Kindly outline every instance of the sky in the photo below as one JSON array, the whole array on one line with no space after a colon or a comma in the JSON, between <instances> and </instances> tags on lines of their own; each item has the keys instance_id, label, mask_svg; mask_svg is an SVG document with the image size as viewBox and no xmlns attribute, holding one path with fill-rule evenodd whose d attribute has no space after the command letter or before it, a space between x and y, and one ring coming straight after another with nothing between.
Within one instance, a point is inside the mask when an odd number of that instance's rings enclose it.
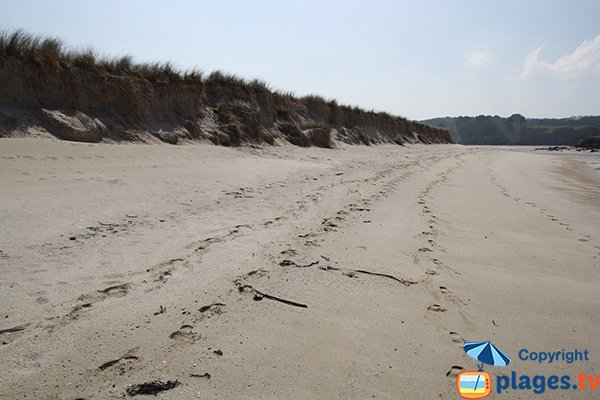
<instances>
[{"instance_id":1,"label":"sky","mask_svg":"<svg viewBox=\"0 0 600 400\"><path fill-rule=\"evenodd\" d=\"M0 28L58 37L75 49L93 47L98 53L109 56L132 55L136 61L171 61L181 69L197 68L206 72L220 70L249 79L263 79L273 88L301 95L318 94L342 103L391 113L418 120L442 116L523 114L528 117L563 117L600 114L600 0L445 1L259 0L255 1L203 0L178 1L70 0L37 1L31 0L0 0Z\"/></svg>"}]
</instances>

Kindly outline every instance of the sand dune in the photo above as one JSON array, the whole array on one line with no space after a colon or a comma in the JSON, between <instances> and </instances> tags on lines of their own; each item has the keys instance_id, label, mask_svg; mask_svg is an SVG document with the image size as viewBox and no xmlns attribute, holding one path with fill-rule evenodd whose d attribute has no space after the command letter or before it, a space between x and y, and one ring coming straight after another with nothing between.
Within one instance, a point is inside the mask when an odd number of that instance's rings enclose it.
<instances>
[{"instance_id":1,"label":"sand dune","mask_svg":"<svg viewBox=\"0 0 600 400\"><path fill-rule=\"evenodd\" d=\"M183 146L82 144L37 139L3 139L0 148L0 271L0 330L1 398L122 398L129 385L154 380L179 380L182 384L159 394L157 398L345 399L456 398L452 367L477 368L460 347L464 340L492 340L513 357L514 370L533 375L599 373L598 268L600 264L600 177L580 161L556 156L447 145L351 146L333 150L289 146L235 149L196 144ZM588 349L596 358L584 365L540 365L517 360L516 352L523 347L549 351L570 348ZM554 392L551 398L590 398L586 393ZM530 392L511 392L506 398L529 398Z\"/></svg>"}]
</instances>

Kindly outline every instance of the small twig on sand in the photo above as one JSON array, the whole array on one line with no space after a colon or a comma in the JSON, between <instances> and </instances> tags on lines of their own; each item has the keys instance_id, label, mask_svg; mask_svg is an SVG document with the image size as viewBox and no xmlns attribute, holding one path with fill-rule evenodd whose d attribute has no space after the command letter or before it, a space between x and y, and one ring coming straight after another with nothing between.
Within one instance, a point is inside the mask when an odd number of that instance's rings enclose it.
<instances>
[{"instance_id":1,"label":"small twig on sand","mask_svg":"<svg viewBox=\"0 0 600 400\"><path fill-rule=\"evenodd\" d=\"M365 270L358 269L353 271L360 273L378 276L381 276L389 278L394 280L406 286L409 286L416 283L416 282L405 279L401 279L394 276L388 274L382 273L373 272Z\"/></svg>"},{"instance_id":2,"label":"small twig on sand","mask_svg":"<svg viewBox=\"0 0 600 400\"><path fill-rule=\"evenodd\" d=\"M319 264L319 260L305 264L298 264L293 261L288 259L284 259L278 264L283 267L290 266L305 268L306 268Z\"/></svg>"},{"instance_id":3,"label":"small twig on sand","mask_svg":"<svg viewBox=\"0 0 600 400\"><path fill-rule=\"evenodd\" d=\"M281 298L261 292L255 289L253 289L255 293L256 293L266 298L284 303L290 305L303 308L307 308L309 307L305 304L299 303Z\"/></svg>"},{"instance_id":4,"label":"small twig on sand","mask_svg":"<svg viewBox=\"0 0 600 400\"><path fill-rule=\"evenodd\" d=\"M307 308L309 307L305 304L300 303L285 299L274 296L260 291L256 289L249 285L243 285L245 286L240 286L240 291L242 291L246 288L250 289L251 290L256 294L265 298L276 301L286 304L302 308Z\"/></svg>"},{"instance_id":5,"label":"small twig on sand","mask_svg":"<svg viewBox=\"0 0 600 400\"><path fill-rule=\"evenodd\" d=\"M155 395L162 391L170 390L174 388L181 383L177 380L168 380L167 382L163 382L159 380L154 380L156 381L147 382L140 384L135 384L129 387L126 391L129 396L144 395L148 394L151 395Z\"/></svg>"},{"instance_id":6,"label":"small twig on sand","mask_svg":"<svg viewBox=\"0 0 600 400\"><path fill-rule=\"evenodd\" d=\"M331 266L327 265L328 266L320 266L319 269L327 271L331 270L335 270L336 271L341 269L338 267Z\"/></svg>"},{"instance_id":7,"label":"small twig on sand","mask_svg":"<svg viewBox=\"0 0 600 400\"><path fill-rule=\"evenodd\" d=\"M111 360L104 363L97 368L100 370L104 370L114 365L120 361L121 361L121 358L113 360Z\"/></svg>"},{"instance_id":8,"label":"small twig on sand","mask_svg":"<svg viewBox=\"0 0 600 400\"><path fill-rule=\"evenodd\" d=\"M190 377L204 378L205 376L208 380L209 379L211 378L211 374L207 372L206 372L202 374L196 373L194 373L190 374Z\"/></svg>"},{"instance_id":9,"label":"small twig on sand","mask_svg":"<svg viewBox=\"0 0 600 400\"><path fill-rule=\"evenodd\" d=\"M130 215L126 214L124 215L128 218L137 218L137 215Z\"/></svg>"}]
</instances>

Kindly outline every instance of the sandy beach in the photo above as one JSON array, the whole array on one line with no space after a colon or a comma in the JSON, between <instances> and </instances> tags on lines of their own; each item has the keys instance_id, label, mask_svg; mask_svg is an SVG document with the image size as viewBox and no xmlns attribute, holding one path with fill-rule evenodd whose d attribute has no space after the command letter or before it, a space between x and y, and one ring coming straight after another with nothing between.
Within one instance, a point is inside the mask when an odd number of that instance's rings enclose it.
<instances>
[{"instance_id":1,"label":"sandy beach","mask_svg":"<svg viewBox=\"0 0 600 400\"><path fill-rule=\"evenodd\" d=\"M456 399L456 367L475 371L477 363L463 352L462 342L492 340L514 360L508 368L488 367L493 375L510 371L532 375L600 375L600 175L578 158L458 145L344 146L332 150L291 146L226 148L201 144L83 144L31 138L0 141L0 399L122 399L130 385L159 379L180 381L180 385L155 397L166 399ZM590 361L547 364L518 359L520 349L534 351L589 350ZM591 398L588 391L554 391L545 395L555 399ZM531 391L507 390L502 398L533 398Z\"/></svg>"}]
</instances>

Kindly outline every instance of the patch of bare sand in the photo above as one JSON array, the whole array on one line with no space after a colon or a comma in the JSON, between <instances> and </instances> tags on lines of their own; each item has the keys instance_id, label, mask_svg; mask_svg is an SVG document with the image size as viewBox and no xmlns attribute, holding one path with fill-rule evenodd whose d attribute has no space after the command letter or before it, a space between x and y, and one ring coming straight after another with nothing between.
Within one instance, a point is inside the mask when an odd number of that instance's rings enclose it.
<instances>
[{"instance_id":1,"label":"patch of bare sand","mask_svg":"<svg viewBox=\"0 0 600 400\"><path fill-rule=\"evenodd\" d=\"M582 198L581 166L553 157L457 146L405 146L345 147L339 150L288 147L238 150L201 145L92 145L25 139L3 139L0 151L0 215L4 224L0 235L1 375L0 397L57 398L121 398L129 385L159 379L183 382L158 398L456 398L453 380L445 375L452 365L476 368L460 347L463 340L492 340L513 357L514 365L521 373L577 373L571 366L543 367L518 361L515 352L523 346L549 351L570 347L586 348L597 355L598 264L600 208L588 199L600 191L598 180L587 174ZM599 364L595 361L581 367L593 374Z\"/></svg>"}]
</instances>

